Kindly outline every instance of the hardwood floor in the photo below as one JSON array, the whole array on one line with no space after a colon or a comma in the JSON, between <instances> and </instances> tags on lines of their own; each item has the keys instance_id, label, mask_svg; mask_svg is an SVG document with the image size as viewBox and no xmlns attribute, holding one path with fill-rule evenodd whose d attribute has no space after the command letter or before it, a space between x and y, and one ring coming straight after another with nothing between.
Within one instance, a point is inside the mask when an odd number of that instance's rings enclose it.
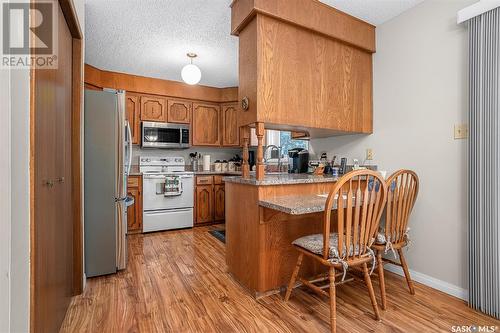
<instances>
[{"instance_id":1,"label":"hardwood floor","mask_svg":"<svg viewBox=\"0 0 500 333\"><path fill-rule=\"evenodd\" d=\"M281 295L274 295L255 301L226 271L224 244L206 232L218 226L211 226L187 230L133 235L129 237L128 268L118 274L89 279L84 293L72 300L60 332L329 332L329 303L304 288L295 289L288 304L284 302ZM450 332L453 325L491 325L500 327L500 322L468 308L465 302L415 282L416 295L412 296L407 292L406 283L402 277L386 272L387 310L381 312L382 322L373 320L372 309L363 281L355 281L337 287L337 332ZM373 278L378 303L380 299L377 279Z\"/></svg>"}]
</instances>

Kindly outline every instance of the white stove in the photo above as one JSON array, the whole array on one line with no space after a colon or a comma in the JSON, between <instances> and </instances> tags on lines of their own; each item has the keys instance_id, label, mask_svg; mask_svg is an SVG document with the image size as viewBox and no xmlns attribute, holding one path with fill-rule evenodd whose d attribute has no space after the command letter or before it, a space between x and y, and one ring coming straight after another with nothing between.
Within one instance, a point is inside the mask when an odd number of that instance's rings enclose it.
<instances>
[{"instance_id":1,"label":"white stove","mask_svg":"<svg viewBox=\"0 0 500 333\"><path fill-rule=\"evenodd\" d=\"M183 157L140 157L139 162L139 166L140 170L143 174L143 231L147 232L192 227L193 223L194 191L194 173L185 170L185 161Z\"/></svg>"}]
</instances>

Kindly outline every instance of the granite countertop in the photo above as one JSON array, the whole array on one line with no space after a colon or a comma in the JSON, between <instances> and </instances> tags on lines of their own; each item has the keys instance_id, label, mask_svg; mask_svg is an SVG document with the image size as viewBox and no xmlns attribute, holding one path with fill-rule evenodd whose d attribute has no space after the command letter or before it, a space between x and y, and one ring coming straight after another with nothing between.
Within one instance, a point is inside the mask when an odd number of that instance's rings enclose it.
<instances>
[{"instance_id":1,"label":"granite countertop","mask_svg":"<svg viewBox=\"0 0 500 333\"><path fill-rule=\"evenodd\" d=\"M268 208L293 215L298 215L322 212L325 210L325 206L328 194L309 194L305 195L298 195L282 196L270 199L259 200L259 206ZM332 210L337 209L337 203L335 199L332 206ZM347 198L344 194L344 207L347 202Z\"/></svg>"},{"instance_id":2,"label":"granite countertop","mask_svg":"<svg viewBox=\"0 0 500 333\"><path fill-rule=\"evenodd\" d=\"M220 175L237 176L241 175L241 171L229 171L223 172L215 171L211 170L213 171L197 171L193 173L196 175ZM138 165L132 165L131 168L129 176L142 176L142 172L140 170Z\"/></svg>"},{"instance_id":3,"label":"granite countertop","mask_svg":"<svg viewBox=\"0 0 500 333\"><path fill-rule=\"evenodd\" d=\"M131 165L129 176L142 176L142 172L140 172L139 167L138 165Z\"/></svg>"},{"instance_id":4,"label":"granite countertop","mask_svg":"<svg viewBox=\"0 0 500 333\"><path fill-rule=\"evenodd\" d=\"M330 175L322 175L300 174L294 174L282 173L280 174L266 174L264 180L257 180L254 174L249 177L251 178L235 177L224 177L224 182L252 185L258 186L263 185L277 185L298 184L317 183L321 183L336 182L338 179L338 177L334 177Z\"/></svg>"},{"instance_id":5,"label":"granite countertop","mask_svg":"<svg viewBox=\"0 0 500 333\"><path fill-rule=\"evenodd\" d=\"M242 174L242 172L240 171L222 171L224 172L219 171L215 171L211 170L213 171L198 171L194 172L196 176L197 175L226 175L237 176Z\"/></svg>"}]
</instances>

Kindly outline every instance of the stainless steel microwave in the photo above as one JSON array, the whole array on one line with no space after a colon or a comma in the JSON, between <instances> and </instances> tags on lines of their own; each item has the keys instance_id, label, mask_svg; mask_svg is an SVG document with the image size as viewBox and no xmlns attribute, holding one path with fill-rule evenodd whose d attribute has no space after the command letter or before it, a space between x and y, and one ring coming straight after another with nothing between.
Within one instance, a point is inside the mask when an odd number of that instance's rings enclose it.
<instances>
[{"instance_id":1,"label":"stainless steel microwave","mask_svg":"<svg viewBox=\"0 0 500 333\"><path fill-rule=\"evenodd\" d=\"M189 125L168 123L150 122L142 122L142 135L141 146L145 148L186 148L190 148L190 140Z\"/></svg>"}]
</instances>

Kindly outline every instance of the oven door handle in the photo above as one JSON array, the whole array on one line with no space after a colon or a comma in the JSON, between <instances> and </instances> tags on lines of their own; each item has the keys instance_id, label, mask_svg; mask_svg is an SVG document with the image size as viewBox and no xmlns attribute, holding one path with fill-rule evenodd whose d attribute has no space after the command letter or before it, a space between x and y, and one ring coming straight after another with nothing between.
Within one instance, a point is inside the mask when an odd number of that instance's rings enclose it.
<instances>
[{"instance_id":1,"label":"oven door handle","mask_svg":"<svg viewBox=\"0 0 500 333\"><path fill-rule=\"evenodd\" d=\"M154 215L164 215L165 213L172 212L188 212L192 210L192 208L182 208L180 209L174 209L164 210L148 211L144 211L144 214L147 215L151 216Z\"/></svg>"},{"instance_id":2,"label":"oven door handle","mask_svg":"<svg viewBox=\"0 0 500 333\"><path fill-rule=\"evenodd\" d=\"M165 175L145 175L144 178L147 179L165 179Z\"/></svg>"}]
</instances>

